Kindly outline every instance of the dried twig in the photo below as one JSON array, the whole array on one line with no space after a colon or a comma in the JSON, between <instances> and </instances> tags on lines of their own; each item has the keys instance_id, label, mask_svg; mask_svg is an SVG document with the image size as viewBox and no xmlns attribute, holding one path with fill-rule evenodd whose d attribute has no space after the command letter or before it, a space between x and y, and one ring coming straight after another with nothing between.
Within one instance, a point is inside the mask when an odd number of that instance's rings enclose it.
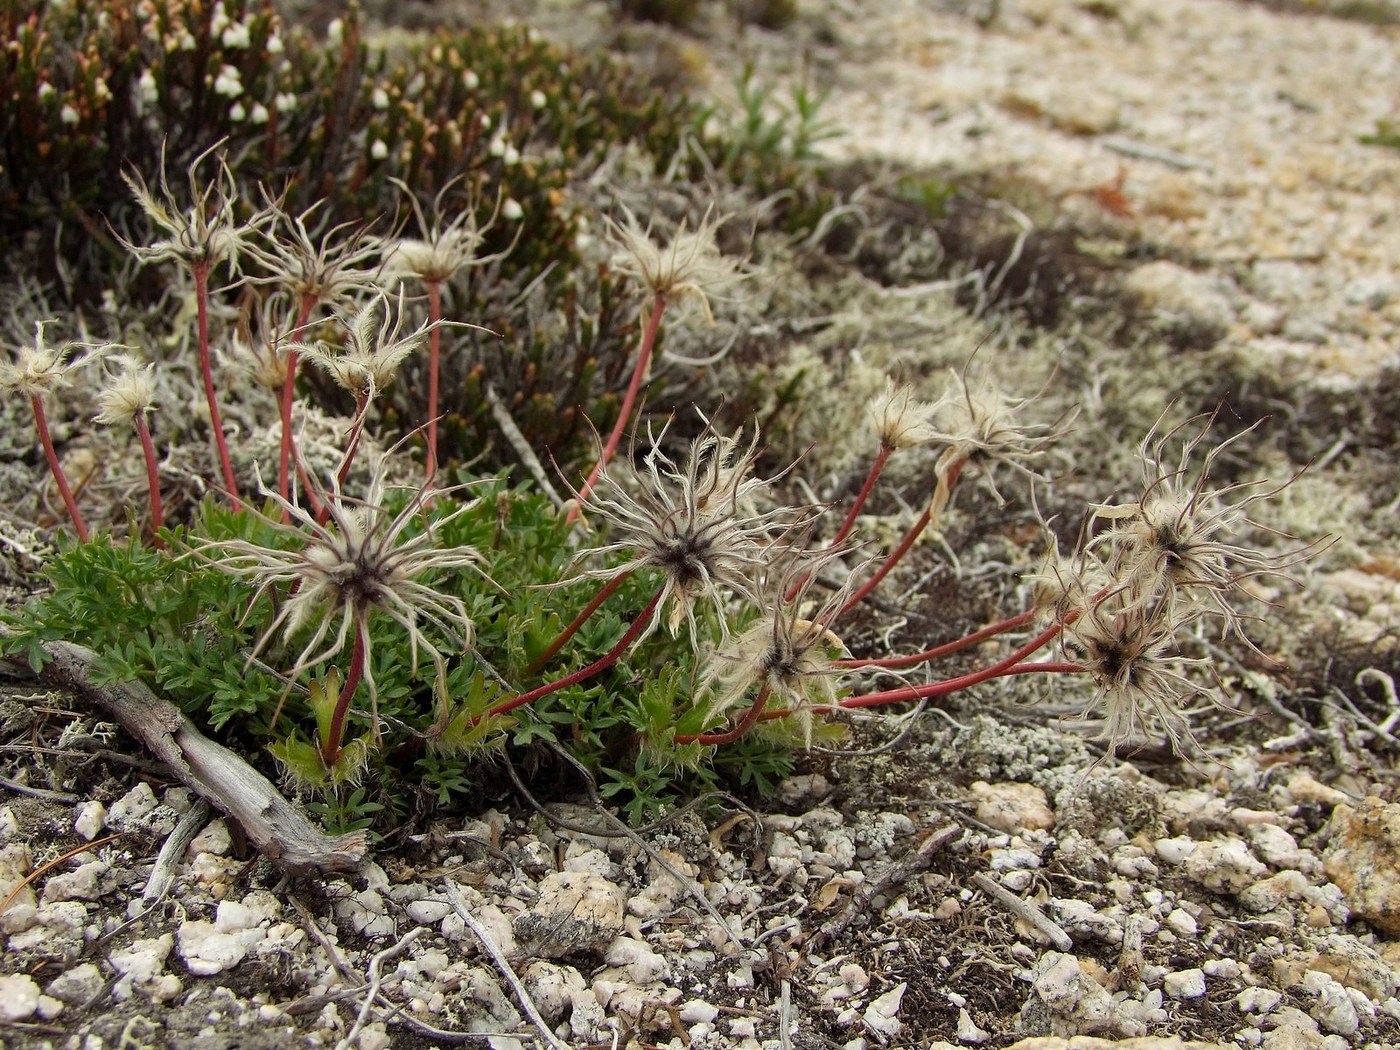
<instances>
[{"instance_id":1,"label":"dried twig","mask_svg":"<svg viewBox=\"0 0 1400 1050\"><path fill-rule=\"evenodd\" d=\"M483 390L494 419L514 451L541 489L560 510L565 506L564 500L553 486L547 473L530 444L515 422L508 409L492 385L488 383Z\"/></svg>"},{"instance_id":2,"label":"dried twig","mask_svg":"<svg viewBox=\"0 0 1400 1050\"><path fill-rule=\"evenodd\" d=\"M273 784L232 751L208 739L174 706L137 681L100 687L93 682L91 672L96 656L90 649L64 642L52 642L45 646L50 658L40 678L73 691L104 710L167 765L176 778L238 823L259 852L290 874L319 876L352 872L364 857L367 842L362 834L329 837L300 810L285 799Z\"/></svg>"},{"instance_id":3,"label":"dried twig","mask_svg":"<svg viewBox=\"0 0 1400 1050\"><path fill-rule=\"evenodd\" d=\"M906 881L928 867L939 850L959 836L963 829L957 825L949 825L928 834L920 844L889 864L874 878L863 884L835 917L820 927L812 937L807 949L808 953L820 950L823 946L841 935L855 919L869 910L874 899L892 886Z\"/></svg>"},{"instance_id":4,"label":"dried twig","mask_svg":"<svg viewBox=\"0 0 1400 1050\"><path fill-rule=\"evenodd\" d=\"M66 852L32 871L20 881L0 903L0 914L7 910L22 890L27 886L35 882L49 871L75 856L91 851L121 838L123 833L117 832Z\"/></svg>"},{"instance_id":5,"label":"dried twig","mask_svg":"<svg viewBox=\"0 0 1400 1050\"><path fill-rule=\"evenodd\" d=\"M355 1045L359 1035L367 1023L375 1001L379 995L382 981L381 968L383 963L399 955L421 936L428 932L426 927L417 927L406 934L394 944L373 956L368 967L368 981L363 1002L355 1022L347 1034L337 1045L336 1050L348 1050Z\"/></svg>"},{"instance_id":6,"label":"dried twig","mask_svg":"<svg viewBox=\"0 0 1400 1050\"><path fill-rule=\"evenodd\" d=\"M1017 917L1022 919L1048 938L1059 951L1068 952L1073 949L1073 941L1065 930L1044 914L1037 905L1022 899L1006 889L984 873L978 872L970 877L975 886L994 899Z\"/></svg>"},{"instance_id":7,"label":"dried twig","mask_svg":"<svg viewBox=\"0 0 1400 1050\"><path fill-rule=\"evenodd\" d=\"M0 787L13 793L32 797L47 801L69 804L79 801L79 796L69 793L33 787L4 777L0 777Z\"/></svg>"},{"instance_id":8,"label":"dried twig","mask_svg":"<svg viewBox=\"0 0 1400 1050\"><path fill-rule=\"evenodd\" d=\"M163 899L174 880L175 869L190 842L209 819L211 807L201 798L183 815L175 828L167 837L159 852L142 894L142 902L149 906Z\"/></svg>"},{"instance_id":9,"label":"dried twig","mask_svg":"<svg viewBox=\"0 0 1400 1050\"><path fill-rule=\"evenodd\" d=\"M512 989L524 1012L539 1032L546 1044L557 1050L570 1050L553 1033L500 949L491 938L489 932L470 912L458 886L451 879L445 879L444 884L447 897L455 912L478 939L495 964L498 970Z\"/></svg>"}]
</instances>

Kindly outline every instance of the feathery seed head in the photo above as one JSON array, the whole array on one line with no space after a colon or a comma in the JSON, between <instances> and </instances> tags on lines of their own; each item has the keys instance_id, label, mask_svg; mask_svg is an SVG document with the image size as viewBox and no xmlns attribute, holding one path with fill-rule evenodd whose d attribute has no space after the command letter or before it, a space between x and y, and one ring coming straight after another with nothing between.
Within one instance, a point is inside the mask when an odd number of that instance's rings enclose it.
<instances>
[{"instance_id":1,"label":"feathery seed head","mask_svg":"<svg viewBox=\"0 0 1400 1050\"><path fill-rule=\"evenodd\" d=\"M370 463L370 479L363 499L346 498L332 475L330 491L320 494L331 515L326 523L259 483L261 492L279 508L275 516L256 511L264 525L288 540L287 549L258 545L242 540L210 541L194 551L223 570L246 579L264 593L285 584L296 587L284 597L278 615L254 645L255 658L279 632L288 643L306 626L312 631L289 673L292 677L341 653L354 631L366 644L365 680L375 696L368 626L372 614L384 615L401 626L408 635L412 670L417 671L420 650L433 660L440 688L445 687L445 659L423 628L428 625L458 649L471 645L475 628L461 599L438 591L425 578L438 571L465 568L480 572L481 555L471 546L437 547L436 530L472 508L470 501L417 532L411 527L424 516L430 498L443 507L446 490L421 488L396 513L388 506L384 458L375 456ZM284 525L282 511L291 519Z\"/></svg>"},{"instance_id":2,"label":"feathery seed head","mask_svg":"<svg viewBox=\"0 0 1400 1050\"><path fill-rule=\"evenodd\" d=\"M710 300L724 300L731 288L750 274L742 261L722 254L715 238L722 220L709 209L692 232L683 220L668 244L659 244L653 240L651 224L643 227L632 212L624 207L622 223L605 216L608 232L615 248L613 264L618 271L630 275L655 296L661 296L670 304L695 306L709 324L713 322Z\"/></svg>"},{"instance_id":3,"label":"feathery seed head","mask_svg":"<svg viewBox=\"0 0 1400 1050\"><path fill-rule=\"evenodd\" d=\"M190 266L213 266L226 261L234 273L238 270L239 253L251 232L262 220L246 225L237 223L234 207L237 192L232 173L222 155L218 155L216 176L201 186L196 174L198 167L218 147L213 147L195 158L187 170L190 204L187 210L177 202L167 182L163 148L158 184L153 190L138 173L123 173L123 177L141 209L161 234L152 244L141 246L119 237L122 244L142 263L174 261Z\"/></svg>"},{"instance_id":4,"label":"feathery seed head","mask_svg":"<svg viewBox=\"0 0 1400 1050\"><path fill-rule=\"evenodd\" d=\"M992 465L1003 464L1025 473L1032 473L1026 463L1037 457L1063 429L1063 424L1033 424L1021 422L1016 414L1032 399L1009 398L988 375L974 386L965 374L955 376L957 385L934 406L934 443L946 446L935 465L940 481L967 465L982 465L989 488L998 502L1004 502L987 470Z\"/></svg>"},{"instance_id":5,"label":"feathery seed head","mask_svg":"<svg viewBox=\"0 0 1400 1050\"><path fill-rule=\"evenodd\" d=\"M1181 666L1194 662L1182 658L1174 651L1174 637L1182 625L1172 618L1171 608L1130 583L1096 599L1065 630L1062 645L1069 656L1082 664L1096 685L1096 693L1089 706L1098 709L1103 720L1102 737L1115 746L1155 723L1161 727L1178 753L1192 735L1182 709L1193 699L1211 697L1207 691L1180 671Z\"/></svg>"},{"instance_id":6,"label":"feathery seed head","mask_svg":"<svg viewBox=\"0 0 1400 1050\"><path fill-rule=\"evenodd\" d=\"M374 240L365 236L363 225L347 222L323 230L315 214L325 201L319 202L294 217L285 211L278 202L269 200L267 210L271 218L269 228L259 228L260 236L245 245L246 254L252 257L265 273L254 279L256 283L277 285L287 290L299 301L310 301L336 308L374 292L382 267L378 264L379 246Z\"/></svg>"},{"instance_id":7,"label":"feathery seed head","mask_svg":"<svg viewBox=\"0 0 1400 1050\"><path fill-rule=\"evenodd\" d=\"M119 366L116 374L110 376L97 397L101 410L93 421L107 425L133 425L154 407L154 365L143 362L132 354L117 354L111 359Z\"/></svg>"},{"instance_id":8,"label":"feathery seed head","mask_svg":"<svg viewBox=\"0 0 1400 1050\"><path fill-rule=\"evenodd\" d=\"M367 403L391 383L405 359L423 344L435 325L427 322L405 333L403 290L401 286L396 303L391 307L388 296L382 292L361 302L353 311L337 314L343 325L343 338L339 346L323 341L291 344L298 352L328 373L339 385Z\"/></svg>"},{"instance_id":9,"label":"feathery seed head","mask_svg":"<svg viewBox=\"0 0 1400 1050\"><path fill-rule=\"evenodd\" d=\"M610 469L605 471L587 506L608 524L607 544L587 552L586 556L631 555L618 567L586 570L575 578L606 578L638 569L654 569L663 574L666 594L647 633L658 625L664 607L669 607L668 628L675 635L683 619L689 624L692 640L697 636L694 606L701 599L710 602L726 635L726 605L733 594L757 601L754 583L773 556L780 534L799 524L803 516L784 508L761 511L750 509L753 497L773 480L750 477L759 452L756 435L745 445L738 439L709 431L693 442L683 462L678 464L661 450L659 437L654 437L633 485L624 484Z\"/></svg>"},{"instance_id":10,"label":"feathery seed head","mask_svg":"<svg viewBox=\"0 0 1400 1050\"><path fill-rule=\"evenodd\" d=\"M897 383L891 378L887 378L884 390L870 401L866 410L871 427L883 447L893 450L917 446L933 439L937 433L930 418L935 406L929 403L915 399L913 389L907 385Z\"/></svg>"},{"instance_id":11,"label":"feathery seed head","mask_svg":"<svg viewBox=\"0 0 1400 1050\"><path fill-rule=\"evenodd\" d=\"M110 344L94 344L70 341L52 347L45 339L45 326L55 322L51 319L35 322L35 333L32 343L15 346L15 359L11 362L0 362L0 390L13 390L27 397L41 397L70 384L70 372L104 356L113 348Z\"/></svg>"},{"instance_id":12,"label":"feathery seed head","mask_svg":"<svg viewBox=\"0 0 1400 1050\"><path fill-rule=\"evenodd\" d=\"M839 683L853 672L837 666L836 661L851 654L830 626L849 597L851 585L838 589L813 610L808 594L822 567L846 552L824 552L816 558L785 558L777 565L770 564L763 588L762 615L729 645L718 648L711 655L702 674L701 687L710 716L738 708L753 687L767 686L771 699L788 707L795 717L804 718L810 739L810 708L836 706L843 692ZM792 600L785 597L796 586Z\"/></svg>"}]
</instances>

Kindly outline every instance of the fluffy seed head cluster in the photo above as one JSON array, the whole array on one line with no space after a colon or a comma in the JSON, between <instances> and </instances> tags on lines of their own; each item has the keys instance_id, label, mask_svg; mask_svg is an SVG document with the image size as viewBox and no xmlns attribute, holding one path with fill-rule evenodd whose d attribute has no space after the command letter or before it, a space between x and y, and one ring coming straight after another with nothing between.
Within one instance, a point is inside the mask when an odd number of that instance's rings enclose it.
<instances>
[{"instance_id":1,"label":"fluffy seed head cluster","mask_svg":"<svg viewBox=\"0 0 1400 1050\"><path fill-rule=\"evenodd\" d=\"M842 694L841 681L851 673L835 665L838 659L849 656L849 651L830 626L849 597L850 585L829 594L817 609L812 607L809 592L822 567L844 552L826 552L814 559L783 559L783 569L769 574L768 584L763 587L762 615L728 644L712 652L701 677L701 691L709 716L734 711L755 687L767 686L771 700L788 708L802 723L810 738L812 707L836 707ZM792 598L785 597L796 588Z\"/></svg>"},{"instance_id":2,"label":"fluffy seed head cluster","mask_svg":"<svg viewBox=\"0 0 1400 1050\"><path fill-rule=\"evenodd\" d=\"M1182 659L1175 644L1184 624L1172 616L1168 604L1155 600L1131 583L1095 599L1066 629L1062 647L1085 667L1097 689L1088 706L1102 718L1101 736L1115 746L1154 725L1163 728L1176 751L1191 740L1190 728L1183 712L1191 701L1212 696L1181 670L1194 661Z\"/></svg>"},{"instance_id":3,"label":"fluffy seed head cluster","mask_svg":"<svg viewBox=\"0 0 1400 1050\"><path fill-rule=\"evenodd\" d=\"M132 425L154 409L155 385L153 364L143 362L136 356L129 354L116 354L111 359L117 366L117 371L109 376L98 396L100 411L93 421L107 425Z\"/></svg>"},{"instance_id":4,"label":"fluffy seed head cluster","mask_svg":"<svg viewBox=\"0 0 1400 1050\"><path fill-rule=\"evenodd\" d=\"M500 256L480 256L482 243L494 223L500 208L485 222L478 222L474 200L469 202L455 219L444 223L440 217L443 207L443 195L453 187L451 183L440 192L433 204L433 219L429 220L415 194L404 183L398 183L410 202L418 229L419 236L379 240L386 271L399 279L413 278L430 283L448 281L462 270L489 262Z\"/></svg>"},{"instance_id":5,"label":"fluffy seed head cluster","mask_svg":"<svg viewBox=\"0 0 1400 1050\"><path fill-rule=\"evenodd\" d=\"M372 461L370 481L362 499L346 498L332 476L330 491L321 494L330 516L323 525L312 514L263 486L261 492L289 517L288 523L254 510L285 542L287 546L264 546L241 540L211 541L196 550L219 568L249 580L261 592L290 587L278 614L254 646L254 657L279 633L290 644L305 626L311 630L289 673L294 676L341 653L354 632L365 645L365 680L375 697L368 624L375 613L397 622L408 634L412 669L416 672L420 651L433 660L440 689L445 688L445 657L423 629L429 625L459 650L471 644L475 628L462 601L423 580L437 572L464 568L480 572L481 556L471 546L437 547L436 530L472 508L468 501L435 523L425 522L423 531L413 531L412 525L424 516L428 499L444 496L444 490L419 489L396 514L388 508L384 459Z\"/></svg>"},{"instance_id":6,"label":"fluffy seed head cluster","mask_svg":"<svg viewBox=\"0 0 1400 1050\"><path fill-rule=\"evenodd\" d=\"M725 299L733 287L749 275L742 260L723 255L715 238L721 220L708 210L694 230L689 230L683 221L667 244L653 241L651 224L643 227L631 211L623 207L623 222L606 218L607 228L615 249L613 264L618 271L630 275L655 296L663 297L670 305L696 307L708 323L713 323L710 301Z\"/></svg>"},{"instance_id":7,"label":"fluffy seed head cluster","mask_svg":"<svg viewBox=\"0 0 1400 1050\"><path fill-rule=\"evenodd\" d=\"M232 173L223 157L216 157L216 176L202 185L196 173L200 165L214 151L210 150L197 157L187 169L190 203L187 208L177 201L168 184L163 156L158 184L154 190L137 174L125 172L123 176L142 211L162 235L148 245L139 245L121 238L122 244L142 263L174 261L186 266L213 266L227 262L232 271L237 271L240 251L247 241L253 227L238 224L234 209L236 190Z\"/></svg>"},{"instance_id":8,"label":"fluffy seed head cluster","mask_svg":"<svg viewBox=\"0 0 1400 1050\"><path fill-rule=\"evenodd\" d=\"M423 344L435 325L427 322L407 331L402 290L393 306L387 295L382 292L361 302L353 311L338 314L343 326L343 339L338 345L323 341L288 344L307 359L328 373L335 382L366 404L391 383L407 357Z\"/></svg>"},{"instance_id":9,"label":"fluffy seed head cluster","mask_svg":"<svg viewBox=\"0 0 1400 1050\"><path fill-rule=\"evenodd\" d=\"M380 273L379 246L364 234L363 225L347 223L324 229L318 224L316 212L324 202L320 202L298 215L291 215L275 202L270 202L266 211L272 219L245 247L246 254L256 260L263 273L255 279L256 283L274 285L290 294L298 305L305 300L339 309L359 298L372 295L378 286Z\"/></svg>"},{"instance_id":10,"label":"fluffy seed head cluster","mask_svg":"<svg viewBox=\"0 0 1400 1050\"><path fill-rule=\"evenodd\" d=\"M1240 614L1230 597L1247 597L1243 584L1257 576L1286 578L1286 567L1311 554L1315 547L1303 546L1281 555L1268 554L1240 540L1240 533L1257 526L1248 518L1248 506L1279 491L1263 482L1247 482L1215 489L1209 485L1216 460L1248 430L1217 445L1194 466L1191 460L1208 432L1210 417L1193 419L1142 445L1144 486L1138 498L1119 504L1094 506L1094 516L1114 524L1094 539L1095 546L1105 550L1115 575L1169 601L1183 613L1212 614L1223 620L1226 630L1238 633ZM1190 426L1199 427L1195 434L1181 440L1181 451L1173 463L1168 461L1169 446Z\"/></svg>"},{"instance_id":11,"label":"fluffy seed head cluster","mask_svg":"<svg viewBox=\"0 0 1400 1050\"><path fill-rule=\"evenodd\" d=\"M50 346L45 337L45 329L53 320L36 321L33 342L16 345L14 361L0 362L0 390L10 390L28 397L41 397L70 384L73 371L106 355L111 346L72 341Z\"/></svg>"},{"instance_id":12,"label":"fluffy seed head cluster","mask_svg":"<svg viewBox=\"0 0 1400 1050\"><path fill-rule=\"evenodd\" d=\"M667 628L675 635L682 621L688 622L692 638L699 637L694 608L699 600L709 601L726 636L726 607L732 594L759 601L756 583L773 556L773 546L780 535L795 525L790 509L756 510L754 496L774 480L750 476L759 453L756 435L746 443L739 438L708 432L693 442L683 461L678 464L660 448L661 436L655 437L631 486L611 470L605 471L588 504L590 511L607 525L607 543L586 553L590 557L630 556L617 567L586 569L575 578L606 578L643 568L661 572L665 594L647 634L657 627L664 608L669 610Z\"/></svg>"},{"instance_id":13,"label":"fluffy seed head cluster","mask_svg":"<svg viewBox=\"0 0 1400 1050\"><path fill-rule=\"evenodd\" d=\"M1023 473L1031 473L1029 463L1038 457L1063 429L1064 424L1043 424L1027 422L1018 415L1030 399L1008 397L988 375L974 384L966 374L955 374L955 387L933 407L933 443L944 446L934 469L941 483L966 466L981 466L985 480L997 502L1003 502L990 470L995 465L1008 466Z\"/></svg>"},{"instance_id":14,"label":"fluffy seed head cluster","mask_svg":"<svg viewBox=\"0 0 1400 1050\"><path fill-rule=\"evenodd\" d=\"M887 379L885 389L870 401L866 408L867 420L883 448L894 450L913 447L933 440L937 433L930 418L936 406L915 398L913 389L906 385L897 383L892 379Z\"/></svg>"}]
</instances>

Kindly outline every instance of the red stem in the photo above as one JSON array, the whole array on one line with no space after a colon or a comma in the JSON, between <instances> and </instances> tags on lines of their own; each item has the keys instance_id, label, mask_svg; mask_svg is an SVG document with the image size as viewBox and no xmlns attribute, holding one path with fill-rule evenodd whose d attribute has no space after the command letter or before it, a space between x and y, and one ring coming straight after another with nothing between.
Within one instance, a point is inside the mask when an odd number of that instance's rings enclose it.
<instances>
[{"instance_id":1,"label":"red stem","mask_svg":"<svg viewBox=\"0 0 1400 1050\"><path fill-rule=\"evenodd\" d=\"M365 637L367 630L367 624L357 623L346 679L338 694L336 707L333 713L327 740L322 741L321 753L323 764L333 766L340 756L345 722L352 699L362 675L366 652Z\"/></svg>"},{"instance_id":2,"label":"red stem","mask_svg":"<svg viewBox=\"0 0 1400 1050\"><path fill-rule=\"evenodd\" d=\"M548 695L584 681L607 669L617 662L628 647L642 634L666 592L664 585L656 593L645 608L636 618L621 638L607 654L590 664L564 677L517 696L494 707L480 717L484 718L506 713Z\"/></svg>"},{"instance_id":3,"label":"red stem","mask_svg":"<svg viewBox=\"0 0 1400 1050\"><path fill-rule=\"evenodd\" d=\"M209 335L208 298L208 280L211 266L207 261L191 265L196 291L197 319L197 330L202 378L224 484L234 509L241 510L242 506L223 429L214 383Z\"/></svg>"},{"instance_id":4,"label":"red stem","mask_svg":"<svg viewBox=\"0 0 1400 1050\"><path fill-rule=\"evenodd\" d=\"M79 510L63 469L54 449L41 396L34 393L31 397L31 404L38 432L49 466L75 530L80 540L85 543L89 540L88 528Z\"/></svg>"},{"instance_id":5,"label":"red stem","mask_svg":"<svg viewBox=\"0 0 1400 1050\"><path fill-rule=\"evenodd\" d=\"M134 421L138 436L142 446L147 472L151 514L151 525L154 545L160 549L165 549L165 541L158 535L163 526L163 512L157 459L148 423L143 413L138 413Z\"/></svg>"},{"instance_id":6,"label":"red stem","mask_svg":"<svg viewBox=\"0 0 1400 1050\"><path fill-rule=\"evenodd\" d=\"M894 551L890 553L872 577L856 591L837 613L833 620L843 616L867 597L903 557L929 524L932 514L931 509L925 509L921 516L906 534Z\"/></svg>"},{"instance_id":7,"label":"red stem","mask_svg":"<svg viewBox=\"0 0 1400 1050\"><path fill-rule=\"evenodd\" d=\"M431 325L429 340L429 372L428 383L426 477L431 481L437 471L437 432L439 393L441 296L441 280L426 280L429 302L429 317Z\"/></svg>"},{"instance_id":8,"label":"red stem","mask_svg":"<svg viewBox=\"0 0 1400 1050\"><path fill-rule=\"evenodd\" d=\"M915 654L882 658L837 660L836 666L846 668L883 668L892 669L905 668L944 657L963 650L983 641L1032 622L1036 615L1036 610L1029 610L1008 619L995 623L952 641Z\"/></svg>"},{"instance_id":9,"label":"red stem","mask_svg":"<svg viewBox=\"0 0 1400 1050\"><path fill-rule=\"evenodd\" d=\"M285 500L290 500L290 470L293 440L291 422L296 379L299 363L299 353L294 349L289 349L287 356L287 373L282 392L280 407L282 433L279 460L279 495ZM298 315L292 333L293 339L304 329L318 301L314 295L304 294L301 299ZM289 515L285 512L282 520L286 521Z\"/></svg>"},{"instance_id":10,"label":"red stem","mask_svg":"<svg viewBox=\"0 0 1400 1050\"><path fill-rule=\"evenodd\" d=\"M1022 673L1017 667L1024 660L1051 642L1067 624L1056 622L1047 627L1029 641L1001 660L980 670L951 678L916 686L906 686L842 700L839 706L848 709L872 707L946 695L976 685L993 678ZM1041 665L1026 665L1037 672L1044 671ZM1079 665L1072 665L1078 671Z\"/></svg>"},{"instance_id":11,"label":"red stem","mask_svg":"<svg viewBox=\"0 0 1400 1050\"><path fill-rule=\"evenodd\" d=\"M834 551L851 531L858 516L869 496L876 482L894 449L882 441L879 451L869 470L865 482L856 497L837 533L825 548L827 552ZM804 574L789 587L784 596L785 601L792 602L811 574Z\"/></svg>"},{"instance_id":12,"label":"red stem","mask_svg":"<svg viewBox=\"0 0 1400 1050\"><path fill-rule=\"evenodd\" d=\"M674 742L678 744L700 743L704 745L717 745L731 742L745 735L760 719L770 695L770 686L765 682L756 697L753 704L732 730L714 733L682 734L674 736Z\"/></svg>"},{"instance_id":13,"label":"red stem","mask_svg":"<svg viewBox=\"0 0 1400 1050\"><path fill-rule=\"evenodd\" d=\"M369 402L369 395L366 391L358 396L356 415L347 439L347 446L336 476L337 489L342 490L354 459L363 430ZM330 518L331 509L329 501L324 501L315 513L317 523L323 525Z\"/></svg>"},{"instance_id":14,"label":"red stem","mask_svg":"<svg viewBox=\"0 0 1400 1050\"><path fill-rule=\"evenodd\" d=\"M550 661L604 602L630 577L632 570L628 570L612 578L605 584L568 626L564 628L544 652L533 661L528 669L530 673L536 672Z\"/></svg>"},{"instance_id":15,"label":"red stem","mask_svg":"<svg viewBox=\"0 0 1400 1050\"><path fill-rule=\"evenodd\" d=\"M665 293L657 292L653 299L651 315L648 320L630 382L619 410L619 414L598 461L592 469L578 495L578 505L570 512L569 521L577 520L579 510L586 502L603 471L613 458L628 424L650 361L666 302Z\"/></svg>"}]
</instances>

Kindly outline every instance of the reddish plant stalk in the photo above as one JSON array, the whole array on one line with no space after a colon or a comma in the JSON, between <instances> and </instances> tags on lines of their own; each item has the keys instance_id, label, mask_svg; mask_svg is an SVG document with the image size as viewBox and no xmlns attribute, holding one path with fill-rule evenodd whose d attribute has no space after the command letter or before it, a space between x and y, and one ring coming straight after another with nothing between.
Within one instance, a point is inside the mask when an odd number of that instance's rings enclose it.
<instances>
[{"instance_id":1,"label":"reddish plant stalk","mask_svg":"<svg viewBox=\"0 0 1400 1050\"><path fill-rule=\"evenodd\" d=\"M202 379L217 451L224 483L234 509L239 511L242 506L222 424L214 382L209 334L208 289L210 266L209 262L193 263L191 267L196 293L197 319L197 332Z\"/></svg>"},{"instance_id":2,"label":"reddish plant stalk","mask_svg":"<svg viewBox=\"0 0 1400 1050\"><path fill-rule=\"evenodd\" d=\"M333 766L341 755L344 726L351 702L363 673L366 651L365 637L368 625L360 621L356 626L350 661L345 680L340 689L326 740L321 742L321 755L323 763L328 766Z\"/></svg>"},{"instance_id":3,"label":"reddish plant stalk","mask_svg":"<svg viewBox=\"0 0 1400 1050\"><path fill-rule=\"evenodd\" d=\"M85 543L89 541L89 531L79 509L53 445L41 396L34 393L31 397L31 404L39 437L49 466L58 488L75 531L81 541Z\"/></svg>"},{"instance_id":4,"label":"reddish plant stalk","mask_svg":"<svg viewBox=\"0 0 1400 1050\"><path fill-rule=\"evenodd\" d=\"M157 459L148 423L143 413L137 413L134 423L143 451L147 473L151 515L151 525L154 545L161 550L167 546L159 534L163 526L163 511Z\"/></svg>"},{"instance_id":5,"label":"reddish plant stalk","mask_svg":"<svg viewBox=\"0 0 1400 1050\"><path fill-rule=\"evenodd\" d=\"M569 515L569 522L576 520L602 473L614 456L626 429L648 369L666 302L665 294L657 291L652 302L652 310L645 329L633 373L619 410L619 414L598 461L592 469L578 495L578 503Z\"/></svg>"},{"instance_id":6,"label":"reddish plant stalk","mask_svg":"<svg viewBox=\"0 0 1400 1050\"><path fill-rule=\"evenodd\" d=\"M770 687L766 681L760 689L752 705L737 724L730 730L712 733L682 734L674 736L674 742L680 744L699 743L703 745L717 745L732 742L747 734L760 719L770 696Z\"/></svg>"},{"instance_id":7,"label":"reddish plant stalk","mask_svg":"<svg viewBox=\"0 0 1400 1050\"><path fill-rule=\"evenodd\" d=\"M877 668L894 669L905 668L944 657L971 647L988 639L1031 623L1035 618L1037 610L1029 610L1022 613L980 629L957 639L918 653L900 656L866 659L855 658L836 661L836 666L844 668Z\"/></svg>"},{"instance_id":8,"label":"reddish plant stalk","mask_svg":"<svg viewBox=\"0 0 1400 1050\"><path fill-rule=\"evenodd\" d=\"M336 476L337 488L342 491L354 459L363 430L369 403L369 393L366 391L357 396L356 413L348 436L346 449ZM331 509L329 501L325 501L314 511L317 523L323 525L329 520Z\"/></svg>"},{"instance_id":9,"label":"reddish plant stalk","mask_svg":"<svg viewBox=\"0 0 1400 1050\"><path fill-rule=\"evenodd\" d=\"M430 482L437 472L437 437L441 335L441 280L426 278L425 283L428 291L430 328L429 339L429 362L426 447L426 476Z\"/></svg>"},{"instance_id":10,"label":"reddish plant stalk","mask_svg":"<svg viewBox=\"0 0 1400 1050\"><path fill-rule=\"evenodd\" d=\"M279 459L279 494L285 501L290 499L290 474L293 457L292 410L295 393L295 383L299 365L299 354L294 348L287 351L287 373L284 383L280 403L282 432ZM292 333L293 339L304 329L318 301L312 294L302 294L298 314ZM287 520L289 516L284 510L283 521Z\"/></svg>"},{"instance_id":11,"label":"reddish plant stalk","mask_svg":"<svg viewBox=\"0 0 1400 1050\"><path fill-rule=\"evenodd\" d=\"M894 450L892 446L882 442L879 451L870 468L864 483L836 534L828 544L826 550L831 551L836 549L850 533L877 480ZM808 574L804 574L791 585L783 597L785 601L792 602L808 578Z\"/></svg>"},{"instance_id":12,"label":"reddish plant stalk","mask_svg":"<svg viewBox=\"0 0 1400 1050\"><path fill-rule=\"evenodd\" d=\"M926 508L895 549L889 554L870 579L854 592L832 620L844 615L860 603L868 596L903 557L926 528L932 519L932 511Z\"/></svg>"},{"instance_id":13,"label":"reddish plant stalk","mask_svg":"<svg viewBox=\"0 0 1400 1050\"><path fill-rule=\"evenodd\" d=\"M588 680L615 664L626 650L643 632L666 592L664 585L656 593L645 608L636 618L612 649L592 663L555 681L538 687L495 706L477 719L503 714L553 693Z\"/></svg>"},{"instance_id":14,"label":"reddish plant stalk","mask_svg":"<svg viewBox=\"0 0 1400 1050\"><path fill-rule=\"evenodd\" d=\"M528 673L534 673L546 665L610 596L630 577L632 570L628 570L614 577L606 583L574 619L529 666Z\"/></svg>"},{"instance_id":15,"label":"reddish plant stalk","mask_svg":"<svg viewBox=\"0 0 1400 1050\"><path fill-rule=\"evenodd\" d=\"M872 707L942 696L968 688L993 678L1022 673L1018 667L1022 662L1054 640L1068 624L1056 621L1007 656L983 669L954 677L921 685L901 686L897 688L845 699L840 702L840 708L852 709ZM1045 666L1061 667L1056 665L1027 665L1035 670L1024 673L1044 673ZM1080 671L1079 665L1068 665Z\"/></svg>"}]
</instances>

